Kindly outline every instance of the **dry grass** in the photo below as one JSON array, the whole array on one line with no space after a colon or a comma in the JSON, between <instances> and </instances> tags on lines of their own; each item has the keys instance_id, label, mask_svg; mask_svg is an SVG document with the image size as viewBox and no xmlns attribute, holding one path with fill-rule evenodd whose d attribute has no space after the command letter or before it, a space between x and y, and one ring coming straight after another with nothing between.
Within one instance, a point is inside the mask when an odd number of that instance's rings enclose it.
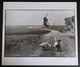
<instances>
[{"instance_id":1,"label":"dry grass","mask_svg":"<svg viewBox=\"0 0 80 67\"><path fill-rule=\"evenodd\" d=\"M29 33L27 34L14 34L14 35L11 33L9 32L11 32L11 28L6 30L8 31L6 32L10 33L10 34L6 34L5 43L5 56L8 57L31 57L29 56L33 57L37 57L35 56L40 57L73 57L77 54L76 53L75 49L76 51L75 46L75 37L73 36L66 36L62 33L58 32L52 32L52 34L49 30L47 33L49 34L45 34L45 30L40 30L37 28L39 30L35 30L37 29L30 31L32 30L25 28L23 29L27 32ZM49 43L53 46L54 42L54 39L55 37L62 40L61 46L63 50L64 51L60 52L56 51L56 49L52 48L49 50L42 50L40 46L40 44L47 41ZM22 31L19 29L20 30L16 29L16 33L17 31L18 33L23 31L22 29ZM15 30L14 28L14 30L13 33ZM41 29L43 29L42 27ZM50 28L51 30L51 27ZM31 32L31 35L30 33Z\"/></svg>"}]
</instances>

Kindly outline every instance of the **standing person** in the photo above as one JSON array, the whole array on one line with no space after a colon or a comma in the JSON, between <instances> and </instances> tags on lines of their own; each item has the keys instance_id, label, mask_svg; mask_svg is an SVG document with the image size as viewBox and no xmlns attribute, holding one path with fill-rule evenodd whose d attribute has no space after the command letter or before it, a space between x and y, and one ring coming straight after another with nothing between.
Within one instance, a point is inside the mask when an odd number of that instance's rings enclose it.
<instances>
[{"instance_id":1,"label":"standing person","mask_svg":"<svg viewBox=\"0 0 80 67\"><path fill-rule=\"evenodd\" d=\"M43 26L45 27L49 27L49 25L47 17L48 13L47 13L45 17L43 19Z\"/></svg>"}]
</instances>

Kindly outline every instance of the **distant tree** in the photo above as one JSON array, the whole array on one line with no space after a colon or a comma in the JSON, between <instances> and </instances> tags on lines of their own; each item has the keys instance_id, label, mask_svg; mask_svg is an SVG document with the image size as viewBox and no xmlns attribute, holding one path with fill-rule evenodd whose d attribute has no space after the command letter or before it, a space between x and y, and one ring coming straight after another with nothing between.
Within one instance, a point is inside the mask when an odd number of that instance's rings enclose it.
<instances>
[{"instance_id":1,"label":"distant tree","mask_svg":"<svg viewBox=\"0 0 80 67\"><path fill-rule=\"evenodd\" d=\"M67 26L71 25L71 18L65 18L65 23Z\"/></svg>"},{"instance_id":2,"label":"distant tree","mask_svg":"<svg viewBox=\"0 0 80 67\"><path fill-rule=\"evenodd\" d=\"M76 21L75 20L75 17L73 15L72 17L72 22Z\"/></svg>"},{"instance_id":3,"label":"distant tree","mask_svg":"<svg viewBox=\"0 0 80 67\"><path fill-rule=\"evenodd\" d=\"M66 17L65 19L65 23L67 26L67 23L68 19Z\"/></svg>"}]
</instances>

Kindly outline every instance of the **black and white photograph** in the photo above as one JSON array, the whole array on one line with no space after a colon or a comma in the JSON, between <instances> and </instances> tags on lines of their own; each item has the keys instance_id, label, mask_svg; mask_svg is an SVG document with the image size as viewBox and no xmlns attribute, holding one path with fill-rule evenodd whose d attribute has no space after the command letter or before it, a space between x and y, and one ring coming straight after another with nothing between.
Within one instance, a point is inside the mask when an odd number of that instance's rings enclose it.
<instances>
[{"instance_id":1,"label":"black and white photograph","mask_svg":"<svg viewBox=\"0 0 80 67\"><path fill-rule=\"evenodd\" d=\"M35 9L28 8L28 9L13 8L13 9L9 7L9 8L4 10L5 15L4 16L4 29L3 27L4 31L4 38L3 45L4 43L3 49L4 53L3 54L5 58L23 58L21 57L29 58L27 57L32 58L61 58L59 59L64 58L76 58L77 56L77 52L78 48L77 47L77 43L76 39L77 39L76 35L77 35L76 31L77 29L76 25L77 27L76 17L77 17L75 13L76 13L76 10L74 9L61 9L63 8L59 9L56 9L56 6L55 9L49 9L51 7L45 8L43 7L39 9L37 9L33 8ZM44 2L43 4L45 5ZM72 4L74 5L73 2ZM26 4L25 2L24 4Z\"/></svg>"},{"instance_id":2,"label":"black and white photograph","mask_svg":"<svg viewBox=\"0 0 80 67\"><path fill-rule=\"evenodd\" d=\"M17 10L6 10L6 23L5 30L6 28L5 37L5 52L4 56L7 57L18 57L16 56L27 57L29 56L34 57L74 57L76 56L75 39L75 20L74 16L75 18L74 11L72 10L53 10L51 11L43 10L38 11L34 10L30 11L24 10L26 11L22 10L23 11Z\"/></svg>"}]
</instances>

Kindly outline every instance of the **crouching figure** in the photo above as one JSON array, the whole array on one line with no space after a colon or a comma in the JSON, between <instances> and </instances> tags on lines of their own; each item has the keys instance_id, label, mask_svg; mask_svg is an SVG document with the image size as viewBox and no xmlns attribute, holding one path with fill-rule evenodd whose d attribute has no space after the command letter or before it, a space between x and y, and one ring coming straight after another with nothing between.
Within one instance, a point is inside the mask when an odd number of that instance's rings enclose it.
<instances>
[{"instance_id":1,"label":"crouching figure","mask_svg":"<svg viewBox=\"0 0 80 67\"><path fill-rule=\"evenodd\" d=\"M58 49L56 50L62 52L61 43L60 44L61 40L62 39L58 39L58 41L55 37L54 48Z\"/></svg>"},{"instance_id":2,"label":"crouching figure","mask_svg":"<svg viewBox=\"0 0 80 67\"><path fill-rule=\"evenodd\" d=\"M44 50L52 48L51 47L51 45L47 42L45 42L41 44L40 45L43 51Z\"/></svg>"}]
</instances>

